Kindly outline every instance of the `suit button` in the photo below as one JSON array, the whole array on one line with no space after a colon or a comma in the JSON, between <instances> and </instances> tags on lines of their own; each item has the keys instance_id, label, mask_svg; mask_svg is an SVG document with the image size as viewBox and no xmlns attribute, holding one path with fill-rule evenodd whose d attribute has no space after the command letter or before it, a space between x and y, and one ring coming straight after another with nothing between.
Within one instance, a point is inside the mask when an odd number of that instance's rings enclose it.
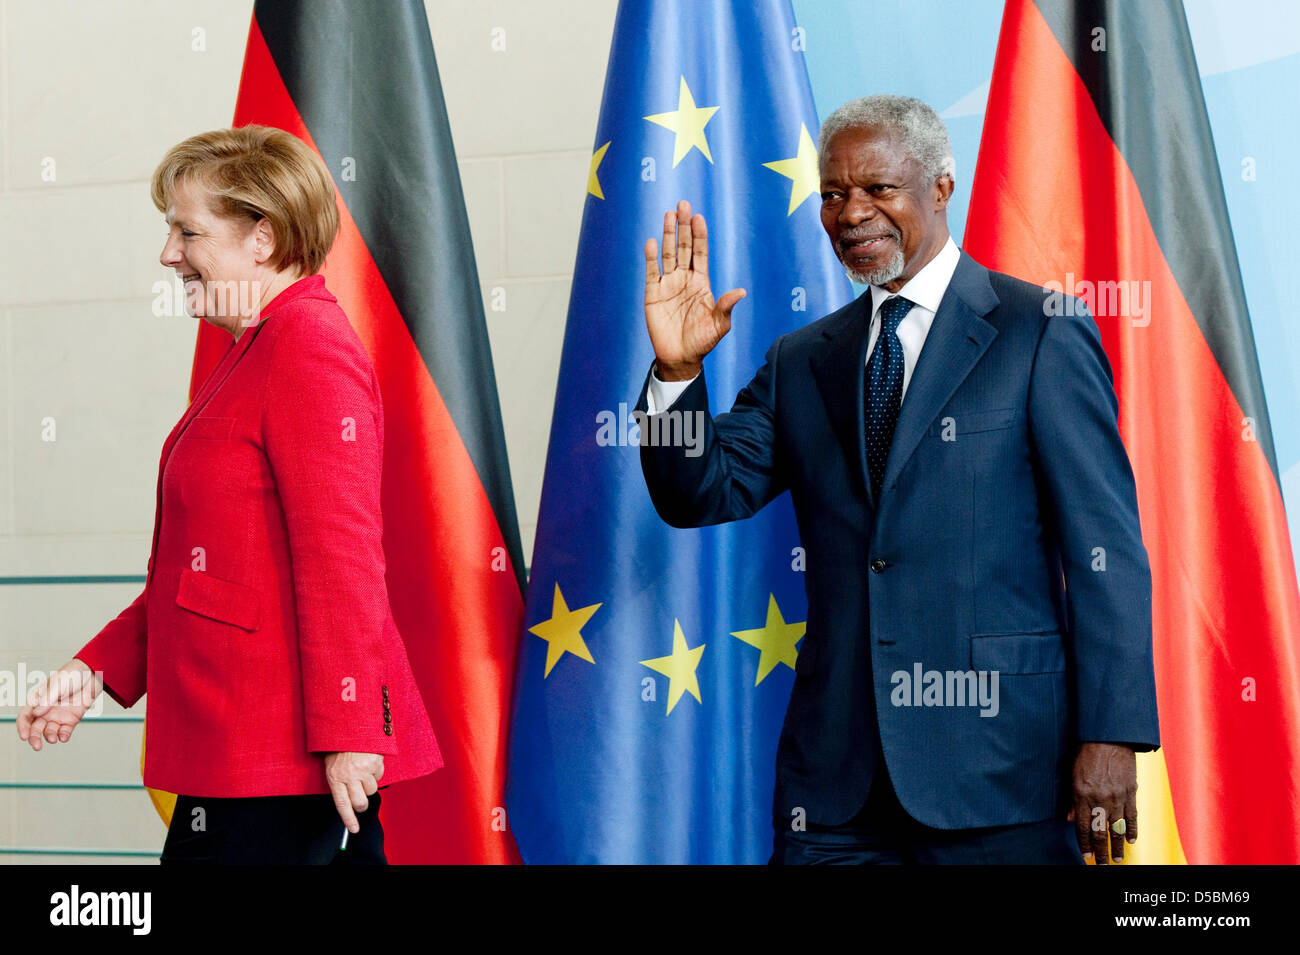
<instances>
[{"instance_id":1,"label":"suit button","mask_svg":"<svg viewBox=\"0 0 1300 955\"><path fill-rule=\"evenodd\" d=\"M384 727L384 732L386 736L391 736L393 733L393 728L391 724L386 724Z\"/></svg>"},{"instance_id":2,"label":"suit button","mask_svg":"<svg viewBox=\"0 0 1300 955\"><path fill-rule=\"evenodd\" d=\"M883 572L888 565L887 561L881 558L875 558L869 564L871 571L878 574Z\"/></svg>"}]
</instances>

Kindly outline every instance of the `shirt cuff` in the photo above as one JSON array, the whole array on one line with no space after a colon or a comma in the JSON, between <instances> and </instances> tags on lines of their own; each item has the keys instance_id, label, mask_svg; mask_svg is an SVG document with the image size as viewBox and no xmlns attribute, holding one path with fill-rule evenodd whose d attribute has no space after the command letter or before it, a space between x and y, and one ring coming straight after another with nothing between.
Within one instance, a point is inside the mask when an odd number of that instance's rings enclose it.
<instances>
[{"instance_id":1,"label":"shirt cuff","mask_svg":"<svg viewBox=\"0 0 1300 955\"><path fill-rule=\"evenodd\" d=\"M652 368L647 391L647 412L652 415L668 410L695 379L698 375L684 381L662 382Z\"/></svg>"}]
</instances>

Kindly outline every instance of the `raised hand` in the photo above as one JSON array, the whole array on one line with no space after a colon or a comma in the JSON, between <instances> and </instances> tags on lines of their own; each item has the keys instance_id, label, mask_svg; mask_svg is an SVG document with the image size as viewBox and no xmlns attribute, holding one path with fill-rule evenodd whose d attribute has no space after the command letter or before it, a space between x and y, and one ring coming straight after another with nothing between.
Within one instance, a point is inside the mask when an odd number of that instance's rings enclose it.
<instances>
[{"instance_id":1,"label":"raised hand","mask_svg":"<svg viewBox=\"0 0 1300 955\"><path fill-rule=\"evenodd\" d=\"M678 203L676 214L670 211L665 214L663 236L663 270L661 275L658 262L659 252L654 239L648 240L645 246L646 268L645 318L655 355L658 378L664 381L687 380L700 373L703 359L730 329L732 308L746 295L745 289L733 289L714 301L708 275L708 236L704 216L692 215L689 203L684 200Z\"/></svg>"}]
</instances>

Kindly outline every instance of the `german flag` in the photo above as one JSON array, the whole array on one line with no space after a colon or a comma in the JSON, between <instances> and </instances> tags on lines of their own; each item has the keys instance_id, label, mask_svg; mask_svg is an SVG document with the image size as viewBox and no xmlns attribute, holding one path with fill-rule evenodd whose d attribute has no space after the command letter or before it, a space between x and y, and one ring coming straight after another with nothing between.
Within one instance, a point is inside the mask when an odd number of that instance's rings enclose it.
<instances>
[{"instance_id":1,"label":"german flag","mask_svg":"<svg viewBox=\"0 0 1300 955\"><path fill-rule=\"evenodd\" d=\"M443 770L385 789L381 811L389 860L398 863L495 863L519 860L502 808L509 696L523 611L523 564L495 381L467 216L426 15L419 0L370 4L330 0L258 0L254 8L233 124L278 126L317 150L335 180L342 229L322 273L370 353L380 381L386 424L382 502L390 600L445 760ZM230 342L226 333L200 322L191 382L191 398ZM164 794L152 794L166 818L171 808Z\"/></svg>"},{"instance_id":2,"label":"german flag","mask_svg":"<svg viewBox=\"0 0 1300 955\"><path fill-rule=\"evenodd\" d=\"M1142 526L1153 574L1154 646L1162 752L1139 756L1139 840L1130 861L1252 864L1300 862L1300 663L1300 605L1263 388L1223 188L1182 3L1163 0L1124 3L1089 0L1008 0L1002 24L964 243L969 254L991 268L1077 295L1091 307L1115 374L1122 435L1135 470Z\"/></svg>"}]
</instances>

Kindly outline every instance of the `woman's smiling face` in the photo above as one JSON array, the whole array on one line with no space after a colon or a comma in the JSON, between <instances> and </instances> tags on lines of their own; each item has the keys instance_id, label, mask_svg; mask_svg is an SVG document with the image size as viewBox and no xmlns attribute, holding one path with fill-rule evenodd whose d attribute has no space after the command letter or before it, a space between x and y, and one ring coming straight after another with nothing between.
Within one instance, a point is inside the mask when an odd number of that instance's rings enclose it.
<instances>
[{"instance_id":1,"label":"woman's smiling face","mask_svg":"<svg viewBox=\"0 0 1300 955\"><path fill-rule=\"evenodd\" d=\"M187 310L191 316L225 327L237 322L244 310L240 305L258 301L256 282L260 274L259 264L266 256L258 254L263 240L259 223L249 219L228 217L214 210L207 194L199 185L183 180L177 180L166 216L169 233L160 257L161 264L174 270L184 283Z\"/></svg>"}]
</instances>

